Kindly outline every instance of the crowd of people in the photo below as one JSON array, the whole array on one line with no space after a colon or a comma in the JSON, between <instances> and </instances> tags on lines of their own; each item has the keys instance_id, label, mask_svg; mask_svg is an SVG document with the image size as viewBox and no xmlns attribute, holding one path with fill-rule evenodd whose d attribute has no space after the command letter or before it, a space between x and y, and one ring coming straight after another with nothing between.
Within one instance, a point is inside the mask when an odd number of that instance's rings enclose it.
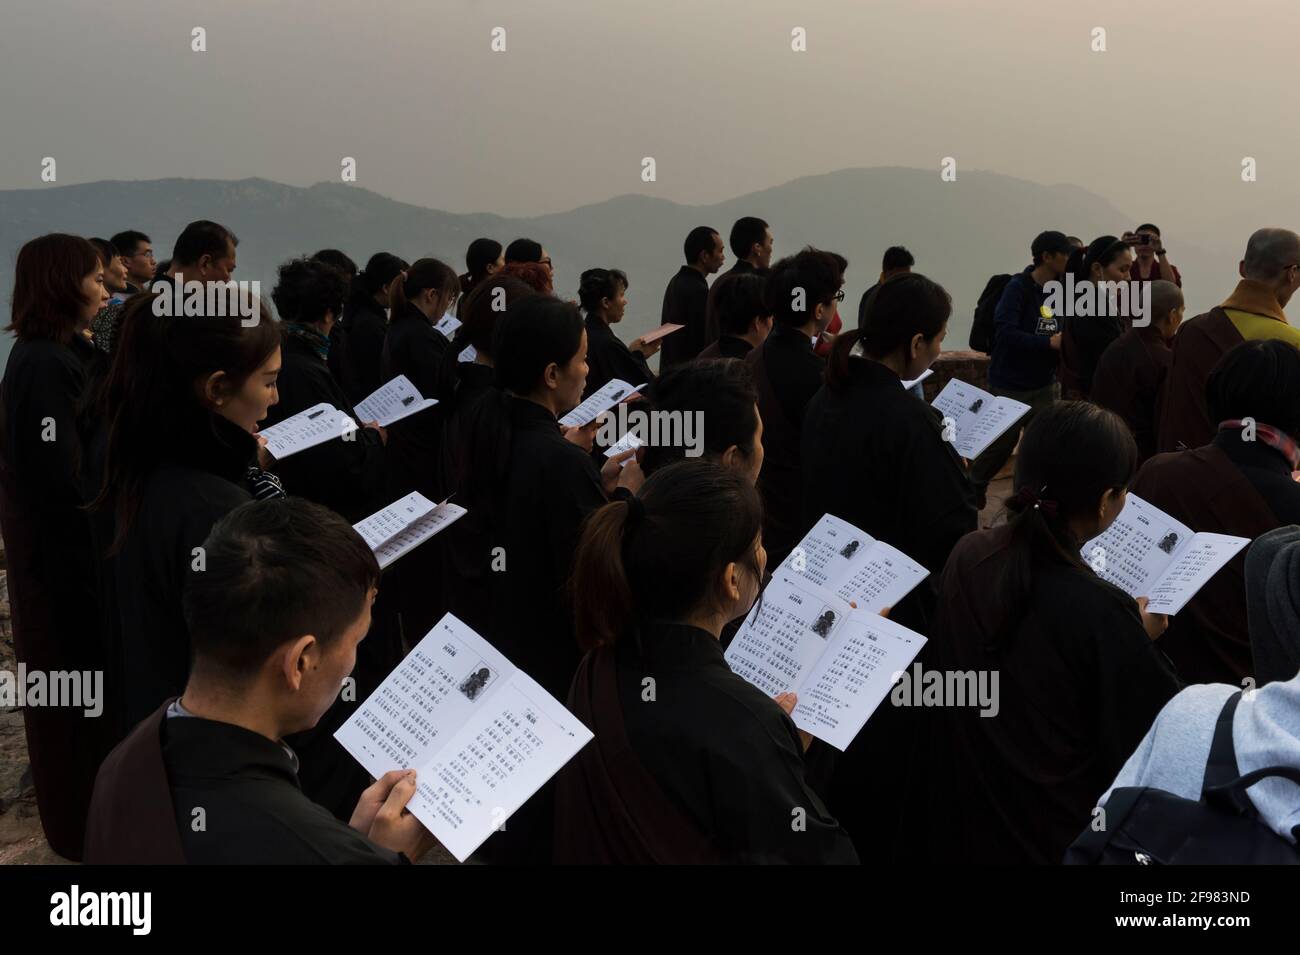
<instances>
[{"instance_id":1,"label":"crowd of people","mask_svg":"<svg viewBox=\"0 0 1300 955\"><path fill-rule=\"evenodd\" d=\"M1300 283L1300 235L1266 228L1249 237L1236 286L1219 307L1184 321L1181 279L1154 224L1087 243L1053 230L1034 237L1025 269L993 279L981 301L990 391L1028 404L1026 417L972 461L958 455L941 415L912 386L941 355L953 301L902 246L888 249L849 329L839 316L849 261L814 246L774 259L770 224L745 216L729 232L692 228L661 300L666 337L622 339L630 279L623 267L590 267L567 300L540 242L474 240L461 273L444 261L376 252L361 267L335 248L283 262L269 298L240 313L235 234L211 220L190 223L161 263L147 234L130 229L107 240L52 233L26 242L15 261L11 353L0 386L0 509L17 657L28 671L104 673L103 715L52 705L23 710L41 823L55 852L89 862L395 863L420 860L435 842L406 807L418 783L411 768L370 780L333 734L445 613L454 613L582 719L596 738L480 848L479 861L508 863L863 862L1058 863L1112 786L1154 779L1195 796L1218 708L1244 684L1261 692L1236 708L1235 740L1244 759L1300 759L1300 580L1293 566L1300 511L1300 335L1282 311ZM930 573L888 616L928 639L919 659L927 669L999 673L999 709L881 707L843 753L795 728L792 693L773 699L729 670L722 653L774 570L828 512L902 551ZM1096 575L1080 549L1117 519L1130 489L1195 530L1257 538L1170 620ZM700 416L701 447L656 443L609 455L594 423L566 428L559 420L612 379L644 386L633 407ZM352 525L411 491L466 507L465 517L384 571ZM357 419L361 428L277 461L258 432L324 402ZM1069 274L1078 287L1149 283L1149 315L1076 316L1051 308L1054 284ZM358 418L355 405L400 374L437 405L387 426ZM1265 824L1293 843L1300 785L1273 779L1250 791ZM989 487L1019 446L1005 519L979 527ZM158 306L181 280L208 290L183 316Z\"/></svg>"}]
</instances>

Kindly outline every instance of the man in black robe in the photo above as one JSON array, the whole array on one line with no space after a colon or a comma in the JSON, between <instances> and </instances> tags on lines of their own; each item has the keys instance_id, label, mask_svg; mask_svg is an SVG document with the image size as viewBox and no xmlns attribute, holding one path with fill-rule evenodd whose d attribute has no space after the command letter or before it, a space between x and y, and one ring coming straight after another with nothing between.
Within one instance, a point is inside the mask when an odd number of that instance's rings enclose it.
<instances>
[{"instance_id":1,"label":"man in black robe","mask_svg":"<svg viewBox=\"0 0 1300 955\"><path fill-rule=\"evenodd\" d=\"M206 570L189 574L184 601L195 662L182 696L165 702L107 757L98 775L88 817L85 861L102 864L160 863L223 864L392 864L418 858L434 844L431 835L403 808L417 789L413 770L390 772L361 795L349 827L299 790L294 752L283 742L285 735L311 728L331 704L356 660L356 648L367 632L379 569L369 547L345 521L323 507L301 500L281 499L250 503L225 516L205 541Z\"/></svg>"},{"instance_id":2,"label":"man in black robe","mask_svg":"<svg viewBox=\"0 0 1300 955\"><path fill-rule=\"evenodd\" d=\"M721 267L725 258L723 243L717 231L708 227L700 226L691 230L684 243L685 264L670 281L665 291L661 316L662 323L681 324L685 327L666 337L663 345L660 366L661 373L676 365L694 359L705 346L707 299L709 286L706 277L717 272Z\"/></svg>"}]
</instances>

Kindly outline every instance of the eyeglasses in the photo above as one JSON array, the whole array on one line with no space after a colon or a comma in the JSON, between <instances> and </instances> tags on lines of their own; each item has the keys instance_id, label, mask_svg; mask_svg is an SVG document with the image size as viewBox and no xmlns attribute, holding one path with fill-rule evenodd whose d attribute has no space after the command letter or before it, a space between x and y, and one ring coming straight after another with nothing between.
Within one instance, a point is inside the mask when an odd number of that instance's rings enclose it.
<instances>
[{"instance_id":1,"label":"eyeglasses","mask_svg":"<svg viewBox=\"0 0 1300 955\"><path fill-rule=\"evenodd\" d=\"M540 264L547 266L548 268L552 267L552 261L550 257L547 257L540 260Z\"/></svg>"},{"instance_id":2,"label":"eyeglasses","mask_svg":"<svg viewBox=\"0 0 1300 955\"><path fill-rule=\"evenodd\" d=\"M841 288L835 294L833 299L837 302L843 302L846 296L845 290Z\"/></svg>"},{"instance_id":3,"label":"eyeglasses","mask_svg":"<svg viewBox=\"0 0 1300 955\"><path fill-rule=\"evenodd\" d=\"M152 260L155 258L155 252L151 249L134 253L127 258L132 258L141 256L145 256Z\"/></svg>"}]
</instances>

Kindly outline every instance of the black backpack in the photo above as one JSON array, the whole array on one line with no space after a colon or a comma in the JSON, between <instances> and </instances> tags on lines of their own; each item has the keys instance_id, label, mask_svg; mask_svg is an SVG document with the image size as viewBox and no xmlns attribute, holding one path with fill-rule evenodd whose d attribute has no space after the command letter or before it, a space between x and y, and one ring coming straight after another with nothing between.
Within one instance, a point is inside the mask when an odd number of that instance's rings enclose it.
<instances>
[{"instance_id":1,"label":"black backpack","mask_svg":"<svg viewBox=\"0 0 1300 955\"><path fill-rule=\"evenodd\" d=\"M1129 787L1113 790L1104 808L1106 825L1104 831L1085 830L1066 851L1064 863L1080 865L1227 864L1300 864L1300 850L1259 821L1245 790L1261 779L1276 775L1300 784L1300 769L1293 767L1260 768L1244 775L1239 774L1232 738L1232 719L1241 696L1240 691L1226 701L1216 724L1199 802L1153 788ZM1300 824L1293 829L1292 837L1300 839Z\"/></svg>"},{"instance_id":2,"label":"black backpack","mask_svg":"<svg viewBox=\"0 0 1300 955\"><path fill-rule=\"evenodd\" d=\"M991 277L978 298L969 339L970 348L987 354L991 353L994 340L994 321L996 308L1006 284L1013 277L1009 274L999 274Z\"/></svg>"}]
</instances>

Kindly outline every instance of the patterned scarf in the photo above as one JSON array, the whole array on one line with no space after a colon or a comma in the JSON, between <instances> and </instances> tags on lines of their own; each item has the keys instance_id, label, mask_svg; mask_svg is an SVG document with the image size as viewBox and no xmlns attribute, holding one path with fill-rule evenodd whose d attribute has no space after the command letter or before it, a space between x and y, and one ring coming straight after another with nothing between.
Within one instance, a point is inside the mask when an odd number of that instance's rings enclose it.
<instances>
[{"instance_id":1,"label":"patterned scarf","mask_svg":"<svg viewBox=\"0 0 1300 955\"><path fill-rule=\"evenodd\" d=\"M331 341L329 337L322 334L312 327L297 322L284 322L284 329L287 334L304 342L312 348L323 361L328 361L328 357Z\"/></svg>"},{"instance_id":2,"label":"patterned scarf","mask_svg":"<svg viewBox=\"0 0 1300 955\"><path fill-rule=\"evenodd\" d=\"M1254 422L1253 427L1255 440L1279 452L1288 463L1292 472L1300 468L1300 447L1294 439L1280 430L1264 423ZM1247 427L1243 420L1233 419L1219 423L1219 431L1241 430Z\"/></svg>"}]
</instances>

